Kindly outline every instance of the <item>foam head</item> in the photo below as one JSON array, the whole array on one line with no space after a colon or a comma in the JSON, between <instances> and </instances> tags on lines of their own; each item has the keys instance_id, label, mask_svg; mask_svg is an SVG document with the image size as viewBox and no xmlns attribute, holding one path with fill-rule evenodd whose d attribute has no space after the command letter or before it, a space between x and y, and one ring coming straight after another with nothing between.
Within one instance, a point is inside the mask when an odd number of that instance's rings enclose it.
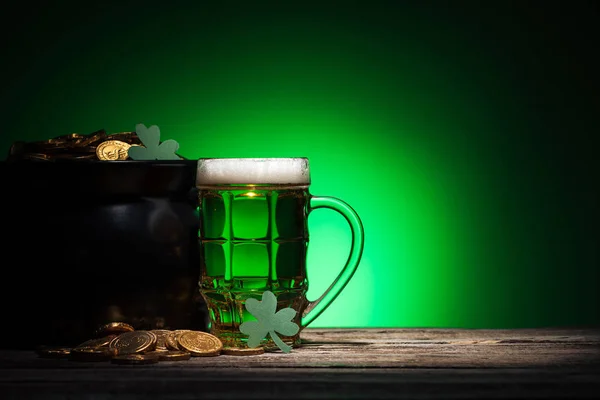
<instances>
[{"instance_id":1,"label":"foam head","mask_svg":"<svg viewBox=\"0 0 600 400\"><path fill-rule=\"evenodd\" d=\"M197 186L205 185L236 184L282 184L305 185L310 184L310 178L309 163L307 158L206 158L198 160L197 176L196 181Z\"/></svg>"}]
</instances>

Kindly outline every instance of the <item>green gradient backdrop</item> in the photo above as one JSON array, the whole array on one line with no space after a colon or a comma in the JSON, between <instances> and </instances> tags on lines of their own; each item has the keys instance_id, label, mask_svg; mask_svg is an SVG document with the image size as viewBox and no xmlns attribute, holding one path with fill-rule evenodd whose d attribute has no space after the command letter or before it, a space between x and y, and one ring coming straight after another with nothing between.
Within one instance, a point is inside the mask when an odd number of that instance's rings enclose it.
<instances>
[{"instance_id":1,"label":"green gradient backdrop","mask_svg":"<svg viewBox=\"0 0 600 400\"><path fill-rule=\"evenodd\" d=\"M4 35L8 37L2 97L3 147L6 151L14 140L41 140L71 132L88 133L103 128L110 132L133 130L138 122L160 126L163 139L177 139L184 157L310 157L314 194L340 197L352 205L363 219L366 237L364 256L355 276L340 297L313 323L312 327L525 327L600 323L598 284L598 175L591 172L598 163L590 139L599 132L590 112L598 110L588 102L594 92L590 64L581 64L585 47L594 45L582 32L596 9L592 3L579 3L581 10L523 10L506 3L453 9L441 2L402 3L394 8L383 3L340 3L312 8L262 4L190 7L171 3L157 7L146 3L123 2L118 6L99 4L5 13ZM345 221L331 211L316 210L310 218L309 297L316 298L334 278L348 253L349 234ZM567 21L580 30L569 35L557 29Z\"/></svg>"}]
</instances>

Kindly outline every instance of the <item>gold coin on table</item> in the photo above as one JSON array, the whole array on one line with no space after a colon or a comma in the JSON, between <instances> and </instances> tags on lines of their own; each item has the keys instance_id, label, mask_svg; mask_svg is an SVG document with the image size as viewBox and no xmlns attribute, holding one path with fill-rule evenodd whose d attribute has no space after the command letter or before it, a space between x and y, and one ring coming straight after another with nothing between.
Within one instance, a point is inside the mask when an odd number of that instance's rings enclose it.
<instances>
[{"instance_id":1,"label":"gold coin on table","mask_svg":"<svg viewBox=\"0 0 600 400\"><path fill-rule=\"evenodd\" d=\"M108 161L127 160L128 156L128 151L131 145L125 142L117 140L106 140L98 145L96 148L96 154L99 160Z\"/></svg>"},{"instance_id":2,"label":"gold coin on table","mask_svg":"<svg viewBox=\"0 0 600 400\"><path fill-rule=\"evenodd\" d=\"M165 341L166 348L170 350L180 350L178 343L178 336L183 333L191 331L192 330L182 329L180 330L176 330L172 331L166 336Z\"/></svg>"},{"instance_id":3,"label":"gold coin on table","mask_svg":"<svg viewBox=\"0 0 600 400\"><path fill-rule=\"evenodd\" d=\"M91 339L84 342L80 344L75 347L76 349L89 348L95 349L96 348L104 347L108 346L111 341L118 336L113 334L114 335L108 335L103 337Z\"/></svg>"},{"instance_id":4,"label":"gold coin on table","mask_svg":"<svg viewBox=\"0 0 600 400\"><path fill-rule=\"evenodd\" d=\"M247 356L264 354L265 351L263 347L251 348L241 348L229 347L225 347L221 350L221 354L227 355L240 356Z\"/></svg>"},{"instance_id":5,"label":"gold coin on table","mask_svg":"<svg viewBox=\"0 0 600 400\"><path fill-rule=\"evenodd\" d=\"M189 352L180 350L166 350L164 351L156 351L144 354L158 355L159 361L182 361L191 359L191 354Z\"/></svg>"},{"instance_id":6,"label":"gold coin on table","mask_svg":"<svg viewBox=\"0 0 600 400\"><path fill-rule=\"evenodd\" d=\"M153 355L158 356L161 354L163 354L168 352L171 350L165 349L156 349L158 350L145 351L147 352L140 353L138 354Z\"/></svg>"},{"instance_id":7,"label":"gold coin on table","mask_svg":"<svg viewBox=\"0 0 600 400\"><path fill-rule=\"evenodd\" d=\"M166 337L173 331L162 329L156 329L149 331L153 333L157 336L156 350L162 349L167 349L166 344Z\"/></svg>"},{"instance_id":8,"label":"gold coin on table","mask_svg":"<svg viewBox=\"0 0 600 400\"><path fill-rule=\"evenodd\" d=\"M42 346L41 346L36 349L36 352L40 358L68 358L72 349L68 347Z\"/></svg>"},{"instance_id":9,"label":"gold coin on table","mask_svg":"<svg viewBox=\"0 0 600 400\"><path fill-rule=\"evenodd\" d=\"M126 365L141 365L154 364L158 362L160 358L156 355L146 354L127 354L123 355L119 355L115 356L110 361L115 364Z\"/></svg>"},{"instance_id":10,"label":"gold coin on table","mask_svg":"<svg viewBox=\"0 0 600 400\"><path fill-rule=\"evenodd\" d=\"M187 332L183 332L178 338L178 342L180 349L191 353L191 355L196 357L203 356L214 356L219 355L223 347L222 343L215 335L200 331L189 331Z\"/></svg>"},{"instance_id":11,"label":"gold coin on table","mask_svg":"<svg viewBox=\"0 0 600 400\"><path fill-rule=\"evenodd\" d=\"M108 347L101 347L99 348L73 348L70 353L69 359L75 361L90 362L94 362L107 361L116 355L116 350Z\"/></svg>"},{"instance_id":12,"label":"gold coin on table","mask_svg":"<svg viewBox=\"0 0 600 400\"><path fill-rule=\"evenodd\" d=\"M134 327L124 322L113 322L100 326L96 331L96 335L98 336L111 335L109 334L117 335L125 332L129 332L134 331Z\"/></svg>"},{"instance_id":13,"label":"gold coin on table","mask_svg":"<svg viewBox=\"0 0 600 400\"><path fill-rule=\"evenodd\" d=\"M110 341L109 346L111 349L115 349L119 355L131 354L135 354L153 350L156 343L156 335L148 331L140 330L139 331L127 332L120 334Z\"/></svg>"},{"instance_id":14,"label":"gold coin on table","mask_svg":"<svg viewBox=\"0 0 600 400\"><path fill-rule=\"evenodd\" d=\"M156 346L158 341L158 336L152 331L147 331L152 337L152 342L151 346L144 352L152 351L156 350Z\"/></svg>"}]
</instances>

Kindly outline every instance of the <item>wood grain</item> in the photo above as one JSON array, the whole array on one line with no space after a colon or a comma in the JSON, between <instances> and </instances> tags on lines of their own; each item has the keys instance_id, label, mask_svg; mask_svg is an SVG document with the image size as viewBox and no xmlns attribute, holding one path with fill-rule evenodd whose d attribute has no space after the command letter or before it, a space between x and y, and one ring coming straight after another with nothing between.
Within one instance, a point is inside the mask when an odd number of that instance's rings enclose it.
<instances>
[{"instance_id":1,"label":"wood grain","mask_svg":"<svg viewBox=\"0 0 600 400\"><path fill-rule=\"evenodd\" d=\"M600 329L547 329L513 330L407 329L307 329L302 332L303 345L288 354L277 351L254 356L240 356L197 357L182 362L162 362L149 366L119 366L108 363L79 363L67 360L40 359L31 351L0 350L0 399L87 397L118 398L238 398L266 399L271 398L345 398L349 399L394 398L565 398L591 398L600 392Z\"/></svg>"}]
</instances>

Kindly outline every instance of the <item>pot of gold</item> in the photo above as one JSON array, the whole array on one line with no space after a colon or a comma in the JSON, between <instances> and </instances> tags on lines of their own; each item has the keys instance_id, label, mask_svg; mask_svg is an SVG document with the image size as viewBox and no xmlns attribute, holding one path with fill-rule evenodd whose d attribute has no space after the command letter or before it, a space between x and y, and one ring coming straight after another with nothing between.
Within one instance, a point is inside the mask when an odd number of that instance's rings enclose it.
<instances>
[{"instance_id":1,"label":"pot of gold","mask_svg":"<svg viewBox=\"0 0 600 400\"><path fill-rule=\"evenodd\" d=\"M33 348L40 345L73 345L89 338L98 327L115 322L127 323L135 329L180 329L207 330L205 306L198 292L199 264L197 198L195 190L196 161L183 158L176 153L178 146L174 140L159 141L158 128L139 125L136 131L109 135L102 130L88 135L71 134L40 142L13 144L6 160L0 163L7 220L5 226L6 238L2 242L5 287L0 298L4 323L0 346L12 348Z\"/></svg>"}]
</instances>

